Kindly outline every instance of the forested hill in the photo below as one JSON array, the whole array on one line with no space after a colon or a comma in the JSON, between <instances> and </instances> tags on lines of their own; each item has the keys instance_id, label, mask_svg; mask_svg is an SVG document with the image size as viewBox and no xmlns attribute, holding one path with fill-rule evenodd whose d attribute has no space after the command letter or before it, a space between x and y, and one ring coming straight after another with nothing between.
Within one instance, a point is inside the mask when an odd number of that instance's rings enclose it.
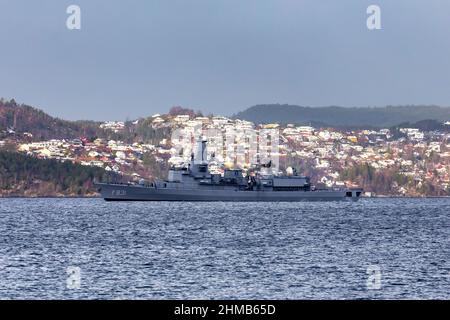
<instances>
[{"instance_id":1,"label":"forested hill","mask_svg":"<svg viewBox=\"0 0 450 320\"><path fill-rule=\"evenodd\" d=\"M27 133L31 133L33 141L40 141L52 139L71 139L84 137L90 139L95 137L108 139L119 140L131 143L136 141L154 143L162 139L170 136L170 128L153 128L151 125L152 117L144 118L136 125L129 121L125 122L126 127L123 131L118 133L113 131L100 128L100 122L90 121L69 121L50 116L41 110L27 105L17 103L13 100L9 101L0 98L0 141L2 137L1 133L7 132L8 129L20 134Z\"/></svg>"},{"instance_id":2,"label":"forested hill","mask_svg":"<svg viewBox=\"0 0 450 320\"><path fill-rule=\"evenodd\" d=\"M326 107L305 107L293 105L269 104L263 105L256 105L234 115L233 118L242 119L258 123L280 123L285 124L289 123L319 126L342 127L381 127L386 128L395 126L404 123L413 123L424 120L450 121L450 107L426 106L400 106L347 108L334 106Z\"/></svg>"},{"instance_id":3,"label":"forested hill","mask_svg":"<svg viewBox=\"0 0 450 320\"><path fill-rule=\"evenodd\" d=\"M30 132L36 140L45 140L55 138L77 138L81 136L95 136L98 132L98 123L91 121L67 121L53 117L40 110L30 106L16 103L14 100L8 101L0 99L0 130L5 130L11 128L18 132Z\"/></svg>"},{"instance_id":4,"label":"forested hill","mask_svg":"<svg viewBox=\"0 0 450 320\"><path fill-rule=\"evenodd\" d=\"M98 181L106 181L107 177L106 171L102 168L85 166L68 162L60 162L56 160L34 158L20 153L0 151L0 197L15 196L91 196L97 194L93 184L94 178Z\"/></svg>"}]
</instances>

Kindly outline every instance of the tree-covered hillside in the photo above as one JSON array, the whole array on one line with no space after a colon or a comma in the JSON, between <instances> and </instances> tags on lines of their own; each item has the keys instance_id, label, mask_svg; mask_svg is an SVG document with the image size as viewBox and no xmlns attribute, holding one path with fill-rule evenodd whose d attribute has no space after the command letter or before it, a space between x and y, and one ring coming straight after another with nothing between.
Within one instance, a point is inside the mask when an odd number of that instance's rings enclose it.
<instances>
[{"instance_id":1,"label":"tree-covered hillside","mask_svg":"<svg viewBox=\"0 0 450 320\"><path fill-rule=\"evenodd\" d=\"M40 110L30 106L16 103L14 100L8 101L0 99L0 131L11 128L18 132L27 132L32 134L35 140L45 140L55 138L59 139L64 138L69 139L84 136L88 137L98 135L98 128L99 124L93 121L68 121L53 117Z\"/></svg>"},{"instance_id":2,"label":"tree-covered hillside","mask_svg":"<svg viewBox=\"0 0 450 320\"><path fill-rule=\"evenodd\" d=\"M19 153L0 151L0 197L13 196L80 196L93 195L96 191L93 185L94 178L98 181L107 179L107 174L104 169L96 167L89 167L69 162L60 162L53 160L40 159L32 157Z\"/></svg>"},{"instance_id":3,"label":"tree-covered hillside","mask_svg":"<svg viewBox=\"0 0 450 320\"><path fill-rule=\"evenodd\" d=\"M164 138L170 137L171 128L153 128L151 117L142 119L136 123L130 121L126 121L124 130L120 132L116 132L100 128L100 122L84 120L82 121L68 121L53 117L47 114L41 110L27 105L17 103L13 100L8 101L4 99L0 99L0 140L8 129L10 129L18 134L31 133L33 141L40 141L54 139L71 139L84 137L92 140L96 138L100 138L124 141L128 143L138 142L142 142L155 144Z\"/></svg>"}]
</instances>

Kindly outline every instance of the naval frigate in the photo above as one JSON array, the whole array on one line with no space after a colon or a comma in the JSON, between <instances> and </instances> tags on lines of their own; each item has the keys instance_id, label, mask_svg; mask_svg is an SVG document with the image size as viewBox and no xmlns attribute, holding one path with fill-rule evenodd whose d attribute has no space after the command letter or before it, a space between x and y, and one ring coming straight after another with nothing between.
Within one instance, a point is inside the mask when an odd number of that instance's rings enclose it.
<instances>
[{"instance_id":1,"label":"naval frigate","mask_svg":"<svg viewBox=\"0 0 450 320\"><path fill-rule=\"evenodd\" d=\"M99 192L106 201L229 201L252 202L256 201L275 202L322 201L357 201L362 193L362 189L356 188L349 189L345 188L319 189L311 185L309 177L295 174L282 176L258 172L253 175L244 175L242 169L225 169L223 174L210 172L207 159L206 140L198 140L197 156L192 155L190 165L179 168L170 168L167 180L159 180L149 183L142 180L138 183L96 183Z\"/></svg>"}]
</instances>

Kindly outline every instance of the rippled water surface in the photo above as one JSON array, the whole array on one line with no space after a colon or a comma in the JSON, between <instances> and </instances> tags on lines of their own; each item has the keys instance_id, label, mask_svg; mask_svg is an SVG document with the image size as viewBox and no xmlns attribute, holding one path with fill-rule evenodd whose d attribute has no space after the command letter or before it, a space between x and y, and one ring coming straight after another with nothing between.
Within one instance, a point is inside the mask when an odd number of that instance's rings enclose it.
<instances>
[{"instance_id":1,"label":"rippled water surface","mask_svg":"<svg viewBox=\"0 0 450 320\"><path fill-rule=\"evenodd\" d=\"M375 298L400 299L450 299L450 199L363 199L357 203L142 203L108 203L98 199L0 199L0 299L30 298L35 299L241 299L371 299ZM80 278L73 279L80 270Z\"/></svg>"}]
</instances>

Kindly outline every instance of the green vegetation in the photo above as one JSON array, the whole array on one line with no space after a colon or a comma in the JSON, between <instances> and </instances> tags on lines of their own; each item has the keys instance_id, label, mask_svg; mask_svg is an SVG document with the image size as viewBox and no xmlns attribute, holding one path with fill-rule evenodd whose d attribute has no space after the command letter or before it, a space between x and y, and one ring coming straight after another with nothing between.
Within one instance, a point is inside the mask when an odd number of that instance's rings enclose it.
<instances>
[{"instance_id":1,"label":"green vegetation","mask_svg":"<svg viewBox=\"0 0 450 320\"><path fill-rule=\"evenodd\" d=\"M104 169L96 167L89 167L69 162L60 162L53 160L40 159L22 154L10 152L0 151L0 196L7 196L80 196L93 195L95 191L93 184L94 179L98 180L104 180L108 177Z\"/></svg>"},{"instance_id":2,"label":"green vegetation","mask_svg":"<svg viewBox=\"0 0 450 320\"><path fill-rule=\"evenodd\" d=\"M365 189L363 190L374 192L377 194L391 195L402 194L401 190L403 190L410 195L419 196L427 195L428 196L448 196L449 193L436 187L431 181L417 181L412 176L399 173L397 168L381 170L377 170L367 163L364 164L356 165L343 170L340 174L341 179L354 182Z\"/></svg>"},{"instance_id":3,"label":"green vegetation","mask_svg":"<svg viewBox=\"0 0 450 320\"><path fill-rule=\"evenodd\" d=\"M0 131L4 130L10 127L19 132L27 132L32 134L34 140L63 139L68 139L77 138L83 136L87 137L97 135L99 130L98 128L99 124L93 121L67 121L52 117L40 110L23 104L17 104L14 100L8 101L0 98Z\"/></svg>"},{"instance_id":4,"label":"green vegetation","mask_svg":"<svg viewBox=\"0 0 450 320\"><path fill-rule=\"evenodd\" d=\"M9 127L11 127L18 132L28 132L32 134L34 140L63 139L68 139L77 138L81 136L93 136L97 134L99 124L93 121L67 121L52 117L41 110L22 104L17 104L14 100L8 101L0 99L0 130L4 130Z\"/></svg>"},{"instance_id":5,"label":"green vegetation","mask_svg":"<svg viewBox=\"0 0 450 320\"><path fill-rule=\"evenodd\" d=\"M365 191L375 191L379 194L396 194L396 190L393 188L402 187L407 187L414 182L412 178L404 175L398 174L396 170L393 171L389 170L378 171L367 163L361 164L350 167L343 170L340 175L342 180L354 182L363 187Z\"/></svg>"},{"instance_id":6,"label":"green vegetation","mask_svg":"<svg viewBox=\"0 0 450 320\"><path fill-rule=\"evenodd\" d=\"M166 178L168 174L169 168L167 161L158 162L155 157L155 156L148 152L143 154L143 163L145 167L149 168L151 172L153 177L156 177L161 179L165 179Z\"/></svg>"},{"instance_id":7,"label":"green vegetation","mask_svg":"<svg viewBox=\"0 0 450 320\"><path fill-rule=\"evenodd\" d=\"M171 127L155 128L152 127L152 118L147 118L140 121L139 122L134 129L133 133L139 142L143 142L158 145L161 140L167 138L171 136Z\"/></svg>"},{"instance_id":8,"label":"green vegetation","mask_svg":"<svg viewBox=\"0 0 450 320\"><path fill-rule=\"evenodd\" d=\"M390 194L393 190L392 191L393 181L393 174L383 171L379 172L372 167L368 163L353 166L349 168L345 169L341 172L341 178L345 181L351 181L355 182L362 187L366 191L376 191L381 194Z\"/></svg>"},{"instance_id":9,"label":"green vegetation","mask_svg":"<svg viewBox=\"0 0 450 320\"><path fill-rule=\"evenodd\" d=\"M1 133L6 137L4 132L9 128L13 128L16 133L32 133L32 141L40 141L54 139L72 139L85 137L92 142L96 138L101 138L109 140L119 140L127 143L140 142L144 143L157 144L164 138L170 137L171 132L171 128L153 128L152 123L152 118L141 119L137 125L128 120L125 124L125 129L120 132L115 132L100 128L100 122L84 120L82 121L69 121L56 118L51 116L40 110L33 107L17 103L13 100L8 101L4 99L0 99L0 139L4 138Z\"/></svg>"}]
</instances>

